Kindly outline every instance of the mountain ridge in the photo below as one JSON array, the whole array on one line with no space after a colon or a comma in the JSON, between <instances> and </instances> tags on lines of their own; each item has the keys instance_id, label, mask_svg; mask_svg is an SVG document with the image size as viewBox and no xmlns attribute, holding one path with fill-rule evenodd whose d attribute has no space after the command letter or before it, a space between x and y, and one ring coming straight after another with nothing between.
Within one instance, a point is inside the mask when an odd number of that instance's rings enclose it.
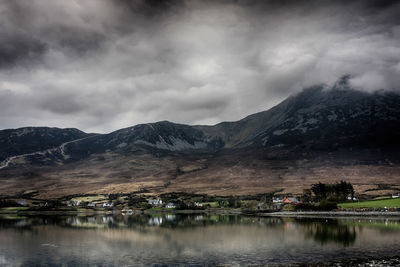
<instances>
[{"instance_id":1,"label":"mountain ridge","mask_svg":"<svg viewBox=\"0 0 400 267\"><path fill-rule=\"evenodd\" d=\"M0 161L11 156L15 156L19 154L24 154L52 148L65 142L74 140L91 135L74 128L65 128L63 129L55 127L20 127L22 128L0 130Z\"/></svg>"},{"instance_id":2,"label":"mountain ridge","mask_svg":"<svg viewBox=\"0 0 400 267\"><path fill-rule=\"evenodd\" d=\"M320 180L328 182L337 179L345 179L354 183L357 188L366 192L379 192L374 189L377 184L400 185L400 95L392 92L362 92L351 88L345 80L341 80L331 87L314 86L286 99L271 109L250 115L238 121L220 123L212 126L200 125L188 125L163 121L132 126L104 134L87 134L78 130L66 129L66 135L62 129L44 128L51 133L45 134L43 129L39 131L43 136L39 151L31 151L33 146L27 146L28 151L24 151L24 144L29 143L35 135L30 135L7 156L4 147L0 146L0 155L4 156L0 168L0 179L5 182L0 188L0 192L11 192L19 188L34 188L49 196L73 193L134 191L144 189L154 193L178 191L220 194L245 194L281 190L291 192L301 192L302 188ZM14 154L17 148L21 148L19 156ZM54 130L60 135L55 137Z\"/></svg>"},{"instance_id":3,"label":"mountain ridge","mask_svg":"<svg viewBox=\"0 0 400 267\"><path fill-rule=\"evenodd\" d=\"M400 95L392 92L381 92L367 93L350 88L346 78L342 78L330 88L321 85L308 88L290 97L268 110L249 115L238 121L223 122L213 125L189 125L165 121L135 125L104 134L89 134L74 128L26 127L15 129L0 130L0 144L10 144L0 148L0 160L4 160L9 157L27 154L56 148L66 142L73 141L76 151L78 145L82 144L81 150L86 150L85 154L97 153L112 149L126 150L130 145L146 147L155 150L161 150L173 152L195 151L210 152L214 153L220 150L238 149L253 146L263 147L284 146L291 146L311 140L315 143L320 140L321 146L342 145L337 142L328 145L324 138L331 142L338 134L342 136L342 141L348 137L347 142L373 144L377 141L389 139L390 145L399 144L400 131L397 123L400 119ZM93 136L91 144L87 143L86 137ZM22 137L19 144L12 136ZM378 128L383 121L385 125L382 130ZM67 151L71 145L67 144ZM18 148L23 149L18 153ZM362 120L362 124L356 122Z\"/></svg>"},{"instance_id":4,"label":"mountain ridge","mask_svg":"<svg viewBox=\"0 0 400 267\"><path fill-rule=\"evenodd\" d=\"M312 118L295 127L287 129L282 128L280 124L287 123L288 118L292 117L298 113L302 113L307 115L307 111L313 108L317 110L323 108L324 102L328 103L327 107L338 106L343 106L353 104L358 101L371 102L376 102L376 99L388 98L396 98L390 102L395 103L395 114L385 114L381 119L390 119L397 120L400 99L400 95L394 92L387 92L377 91L372 93L356 90L351 88L348 83L348 77L344 76L330 88L320 85L307 88L296 94L289 97L277 105L267 110L251 114L237 121L227 121L212 125L190 125L171 122L166 120L150 123L139 124L132 126L116 130L109 133L95 135L100 136L121 135L121 133L130 132L137 135L134 141L142 140L144 145L145 144L162 149L180 150L189 149L196 149L195 142L201 142L197 148L203 148L207 145L206 141L218 139L224 143L224 148L229 148L237 146L243 146L252 139L258 136L264 136L264 145L266 144L265 139L266 131L274 129L273 135L278 136L283 135L288 131L297 130L307 132L307 126L315 124L315 118ZM88 134L76 128L36 127L25 127L16 129L8 129L0 130L0 142L2 142L1 135L8 131L12 131L49 129L56 129L60 131L73 131L80 132L81 136L85 135L89 136L95 134ZM169 139L173 136L181 137L188 142L181 147L173 147L173 141ZM330 122L338 120L338 114L332 113L325 116ZM354 118L360 114L348 114ZM376 103L373 103L370 107L375 108ZM266 123L260 125L260 121L265 121ZM345 103L350 99L352 103ZM161 142L157 145L153 143Z\"/></svg>"}]
</instances>

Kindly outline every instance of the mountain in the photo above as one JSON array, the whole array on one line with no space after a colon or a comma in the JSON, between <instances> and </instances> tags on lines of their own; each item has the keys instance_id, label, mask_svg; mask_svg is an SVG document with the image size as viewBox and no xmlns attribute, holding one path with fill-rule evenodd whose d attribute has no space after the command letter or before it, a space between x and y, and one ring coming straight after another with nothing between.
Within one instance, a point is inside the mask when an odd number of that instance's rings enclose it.
<instances>
[{"instance_id":1,"label":"mountain","mask_svg":"<svg viewBox=\"0 0 400 267\"><path fill-rule=\"evenodd\" d=\"M8 157L41 151L59 146L63 143L82 138L88 137L89 135L77 129L70 128L64 129L44 127L25 127L23 128L0 130L0 161L4 160Z\"/></svg>"},{"instance_id":2,"label":"mountain","mask_svg":"<svg viewBox=\"0 0 400 267\"><path fill-rule=\"evenodd\" d=\"M324 86L314 86L288 98L269 110L257 113L235 122L225 122L212 126L191 126L164 121L138 125L106 134L87 134L75 129L37 128L27 128L0 131L0 140L1 148L0 179L7 181L0 186L0 192L14 192L16 188L37 189L45 196L55 196L77 193L93 193L128 192L146 189L154 193L179 191L214 194L249 194L276 191L301 193L302 189L318 181L330 182L342 179L349 180L363 193L373 193L400 189L400 97L398 93L380 91L369 93L351 89L346 76L329 89Z\"/></svg>"},{"instance_id":3,"label":"mountain","mask_svg":"<svg viewBox=\"0 0 400 267\"><path fill-rule=\"evenodd\" d=\"M237 122L225 122L212 126L200 126L196 127L210 136L221 137L226 147L231 148L249 147L296 146L300 145L323 149L330 149L342 146L391 146L400 144L400 94L383 92L368 93L351 89L345 79L341 80L329 89L319 86L309 88L294 96L290 97L270 110L251 115Z\"/></svg>"},{"instance_id":4,"label":"mountain","mask_svg":"<svg viewBox=\"0 0 400 267\"><path fill-rule=\"evenodd\" d=\"M159 155L167 153L213 153L224 147L219 137L207 137L204 132L191 126L173 123L166 121L161 122L142 124L116 131L109 134L99 135L87 140L82 140L78 142L71 143L66 149L73 158L78 159L96 153L103 153L106 151L117 151L120 153L129 153L133 151L137 151L140 147L145 148L148 152Z\"/></svg>"}]
</instances>

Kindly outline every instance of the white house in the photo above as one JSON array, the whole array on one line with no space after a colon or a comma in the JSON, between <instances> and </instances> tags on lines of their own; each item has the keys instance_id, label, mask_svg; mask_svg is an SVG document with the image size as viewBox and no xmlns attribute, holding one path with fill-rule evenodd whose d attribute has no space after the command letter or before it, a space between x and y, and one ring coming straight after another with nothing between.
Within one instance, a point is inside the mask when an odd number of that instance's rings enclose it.
<instances>
[{"instance_id":1,"label":"white house","mask_svg":"<svg viewBox=\"0 0 400 267\"><path fill-rule=\"evenodd\" d=\"M105 202L107 203L103 203L103 208L108 207L112 207L115 205L111 202Z\"/></svg>"},{"instance_id":2,"label":"white house","mask_svg":"<svg viewBox=\"0 0 400 267\"><path fill-rule=\"evenodd\" d=\"M68 206L79 206L80 205L80 201L69 201L68 204Z\"/></svg>"},{"instance_id":3,"label":"white house","mask_svg":"<svg viewBox=\"0 0 400 267\"><path fill-rule=\"evenodd\" d=\"M275 197L274 196L272 200L273 202L274 203L283 203L283 198Z\"/></svg>"},{"instance_id":4,"label":"white house","mask_svg":"<svg viewBox=\"0 0 400 267\"><path fill-rule=\"evenodd\" d=\"M150 199L149 201L148 199L148 204L155 206L159 206L163 204L163 201L160 199Z\"/></svg>"},{"instance_id":5,"label":"white house","mask_svg":"<svg viewBox=\"0 0 400 267\"><path fill-rule=\"evenodd\" d=\"M175 204L171 202L169 202L166 206L166 208L173 209L171 208L176 208Z\"/></svg>"},{"instance_id":6,"label":"white house","mask_svg":"<svg viewBox=\"0 0 400 267\"><path fill-rule=\"evenodd\" d=\"M25 200L18 200L17 203L18 204L22 206L26 206L27 204Z\"/></svg>"}]
</instances>

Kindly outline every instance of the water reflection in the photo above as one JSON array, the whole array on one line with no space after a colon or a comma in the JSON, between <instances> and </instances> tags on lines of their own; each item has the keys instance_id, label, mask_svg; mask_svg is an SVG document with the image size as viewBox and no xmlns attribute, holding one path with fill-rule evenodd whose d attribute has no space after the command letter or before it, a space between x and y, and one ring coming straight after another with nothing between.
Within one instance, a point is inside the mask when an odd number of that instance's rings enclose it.
<instances>
[{"instance_id":1,"label":"water reflection","mask_svg":"<svg viewBox=\"0 0 400 267\"><path fill-rule=\"evenodd\" d=\"M283 219L279 218L271 218L249 217L234 215L208 215L174 214L159 214L151 215L138 214L129 216L112 216L108 215L88 216L47 216L43 217L35 216L34 217L8 218L0 217L0 228L31 228L32 226L47 225L56 225L62 227L87 228L124 228L139 229L147 227L180 228L186 228L216 225L255 225L271 227L276 226L283 226Z\"/></svg>"},{"instance_id":2,"label":"water reflection","mask_svg":"<svg viewBox=\"0 0 400 267\"><path fill-rule=\"evenodd\" d=\"M335 219L322 219L318 220L310 221L298 220L295 222L304 226L306 230L306 236L316 241L322 245L324 245L331 242L343 245L345 247L352 245L355 241L357 236L356 225L351 226L347 225L340 221Z\"/></svg>"},{"instance_id":3,"label":"water reflection","mask_svg":"<svg viewBox=\"0 0 400 267\"><path fill-rule=\"evenodd\" d=\"M345 257L367 257L381 253L388 255L399 252L395 250L400 244L400 228L397 220L359 220L264 218L239 216L195 214L191 215L173 214L161 214L157 215L105 216L58 216L11 218L0 218L0 258L5 265L15 266L22 265L59 265L63 263L70 265L101 265L158 264L206 265L223 264L250 264L271 263L316 262Z\"/></svg>"}]
</instances>

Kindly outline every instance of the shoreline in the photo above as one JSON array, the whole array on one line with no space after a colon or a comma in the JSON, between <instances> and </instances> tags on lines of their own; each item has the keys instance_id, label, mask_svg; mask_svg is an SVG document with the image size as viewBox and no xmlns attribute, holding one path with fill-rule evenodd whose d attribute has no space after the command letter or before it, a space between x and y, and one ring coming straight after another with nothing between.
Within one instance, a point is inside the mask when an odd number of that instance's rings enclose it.
<instances>
[{"instance_id":1,"label":"shoreline","mask_svg":"<svg viewBox=\"0 0 400 267\"><path fill-rule=\"evenodd\" d=\"M383 218L381 217L388 218L396 218L400 219L400 211L296 211L292 212L288 211L279 211L281 212L261 213L256 216L267 217L283 217L294 218L292 217L299 218L359 218L357 217L364 218Z\"/></svg>"},{"instance_id":2,"label":"shoreline","mask_svg":"<svg viewBox=\"0 0 400 267\"><path fill-rule=\"evenodd\" d=\"M388 256L367 258L354 258L344 259L336 261L323 262L315 264L311 264L311 266L350 266L350 267L354 266L360 267L358 266L381 267L390 267L399 266L400 262L400 255L396 255L392 256Z\"/></svg>"},{"instance_id":3,"label":"shoreline","mask_svg":"<svg viewBox=\"0 0 400 267\"><path fill-rule=\"evenodd\" d=\"M394 255L392 256L386 256L368 257L364 258L360 257L352 258L345 258L336 260L317 262L314 263L310 262L297 262L289 265L292 266L310 266L314 267L321 266L329 266L344 267L342 266L351 267L359 267L363 266L376 267L394 267L400 265L400 255ZM275 266L287 266L287 264L279 264Z\"/></svg>"},{"instance_id":4,"label":"shoreline","mask_svg":"<svg viewBox=\"0 0 400 267\"><path fill-rule=\"evenodd\" d=\"M126 215L149 214L147 215L156 214L191 214L222 215L237 215L261 217L276 217L299 218L368 218L383 218L400 219L400 211L289 211L267 212L252 212L235 209L219 209L197 210L166 210L134 210L130 213L124 213L119 210L98 210L72 211L54 210L40 211L18 210L6 211L8 210L0 210L0 215L39 215L37 216L46 215L52 216L57 215L72 215L81 216L88 215L86 216L99 215Z\"/></svg>"},{"instance_id":5,"label":"shoreline","mask_svg":"<svg viewBox=\"0 0 400 267\"><path fill-rule=\"evenodd\" d=\"M200 210L183 210L163 209L158 210L134 210L130 213L126 212L122 212L122 210L79 210L75 211L71 210L44 210L40 211L34 210L0 210L0 215L39 215L37 216L44 215L89 215L87 216L96 215L111 215L109 216L118 215L125 215L150 214L210 214L233 215L247 215L240 210L230 209Z\"/></svg>"}]
</instances>

